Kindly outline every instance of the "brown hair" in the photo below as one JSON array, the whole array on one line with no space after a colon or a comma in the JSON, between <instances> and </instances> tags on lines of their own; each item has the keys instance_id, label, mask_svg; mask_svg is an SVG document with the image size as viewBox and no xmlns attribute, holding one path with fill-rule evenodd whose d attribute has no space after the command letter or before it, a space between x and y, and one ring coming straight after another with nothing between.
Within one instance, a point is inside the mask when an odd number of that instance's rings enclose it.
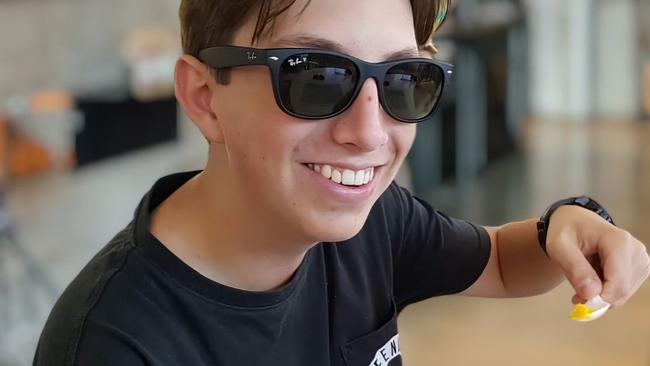
<instances>
[{"instance_id":1,"label":"brown hair","mask_svg":"<svg viewBox=\"0 0 650 366\"><path fill-rule=\"evenodd\" d=\"M271 29L276 18L283 13L297 1L295 0L182 0L179 10L183 51L196 57L201 49L219 45L226 45L231 42L235 32L256 9L258 12L257 22L252 41L252 44ZM420 47L424 47L429 41L433 33L443 23L450 0L411 0L417 42ZM308 0L305 7L310 4Z\"/></svg>"}]
</instances>

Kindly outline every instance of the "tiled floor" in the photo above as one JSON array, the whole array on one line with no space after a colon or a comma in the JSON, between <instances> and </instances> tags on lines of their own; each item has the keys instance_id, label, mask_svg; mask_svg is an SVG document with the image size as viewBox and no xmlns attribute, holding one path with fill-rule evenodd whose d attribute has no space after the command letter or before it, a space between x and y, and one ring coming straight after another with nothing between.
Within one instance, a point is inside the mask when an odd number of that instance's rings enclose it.
<instances>
[{"instance_id":1,"label":"tiled floor","mask_svg":"<svg viewBox=\"0 0 650 366\"><path fill-rule=\"evenodd\" d=\"M568 320L571 290L565 285L548 294L529 299L491 300L448 297L430 300L408 308L400 318L402 348L406 366L443 365L448 366L479 365L531 365L650 366L650 286L646 285L626 306L591 324L576 324ZM485 171L480 180L462 187L444 186L435 190L429 198L438 207L452 214L482 224L496 225L511 220L537 216L552 200L578 193L594 194L607 206L619 225L629 229L646 243L650 242L650 130L647 125L605 124L588 126L556 124L533 124L527 134L525 153L502 160ZM72 174L54 175L42 180L18 184L9 190L7 200L17 231L17 238L43 268L48 279L59 293L81 267L114 233L128 222L137 202L157 177L170 172L199 168L204 160L204 142L189 129L183 128L185 138L178 144L163 145L86 168ZM0 245L0 308L10 308L11 314L0 311L0 327L0 365L30 365L36 340L54 299L25 275L11 247Z\"/></svg>"}]
</instances>

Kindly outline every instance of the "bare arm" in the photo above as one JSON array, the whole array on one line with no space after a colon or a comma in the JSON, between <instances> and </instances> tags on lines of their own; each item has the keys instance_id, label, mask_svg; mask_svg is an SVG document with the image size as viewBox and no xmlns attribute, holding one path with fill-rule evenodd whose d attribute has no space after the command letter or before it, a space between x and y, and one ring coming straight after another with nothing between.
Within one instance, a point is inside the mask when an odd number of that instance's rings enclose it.
<instances>
[{"instance_id":1,"label":"bare arm","mask_svg":"<svg viewBox=\"0 0 650 366\"><path fill-rule=\"evenodd\" d=\"M564 278L560 267L546 256L538 244L536 228L536 218L524 221L511 223L498 227L485 227L489 234L492 248L490 258L485 270L478 280L468 289L461 294L469 296L492 297L515 297L530 296L546 292L557 286Z\"/></svg>"},{"instance_id":2,"label":"bare arm","mask_svg":"<svg viewBox=\"0 0 650 366\"><path fill-rule=\"evenodd\" d=\"M537 240L536 219L510 223L499 227L486 227L491 239L492 252L486 268L478 280L462 294L470 296L493 297L514 297L529 296L546 292L555 287L566 277L576 291L574 302L583 301L600 294L605 300L616 306L621 305L638 290L650 273L650 260L645 246L626 231L611 225L591 211L575 206L565 206L556 210L548 230L547 243L548 257L541 249Z\"/></svg>"}]
</instances>

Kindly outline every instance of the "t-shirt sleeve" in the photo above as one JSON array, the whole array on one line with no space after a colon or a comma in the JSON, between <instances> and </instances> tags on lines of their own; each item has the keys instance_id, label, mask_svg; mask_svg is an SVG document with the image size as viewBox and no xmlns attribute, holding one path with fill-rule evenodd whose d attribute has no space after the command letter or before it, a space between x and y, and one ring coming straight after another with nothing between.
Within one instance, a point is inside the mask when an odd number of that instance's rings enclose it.
<instances>
[{"instance_id":1,"label":"t-shirt sleeve","mask_svg":"<svg viewBox=\"0 0 650 366\"><path fill-rule=\"evenodd\" d=\"M74 364L76 366L130 365L139 366L152 365L153 356L134 338L122 330L106 322L95 321L90 318L86 324L83 338L80 342Z\"/></svg>"},{"instance_id":2,"label":"t-shirt sleeve","mask_svg":"<svg viewBox=\"0 0 650 366\"><path fill-rule=\"evenodd\" d=\"M432 297L462 292L473 284L483 272L489 259L491 248L489 235L484 228L460 219L453 218L433 208L426 202L414 196L407 190L394 183L387 189L392 198L389 204L397 207L386 207L394 213L401 216L394 221L400 228L394 260L394 298L400 310L409 304Z\"/></svg>"},{"instance_id":3,"label":"t-shirt sleeve","mask_svg":"<svg viewBox=\"0 0 650 366\"><path fill-rule=\"evenodd\" d=\"M48 337L41 338L32 365L37 366L92 366L127 365L139 366L152 365L152 357L137 341L124 332L110 324L103 322L98 322L88 319L84 327L84 336L79 340L74 340L70 345L66 339L52 339Z\"/></svg>"}]
</instances>

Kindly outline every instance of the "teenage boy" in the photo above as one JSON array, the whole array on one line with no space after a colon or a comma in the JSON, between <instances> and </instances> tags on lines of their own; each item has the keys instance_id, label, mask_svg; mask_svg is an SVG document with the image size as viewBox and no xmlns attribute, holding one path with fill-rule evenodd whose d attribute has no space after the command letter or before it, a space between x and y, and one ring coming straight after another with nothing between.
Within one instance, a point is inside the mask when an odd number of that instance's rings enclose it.
<instances>
[{"instance_id":1,"label":"teenage boy","mask_svg":"<svg viewBox=\"0 0 650 366\"><path fill-rule=\"evenodd\" d=\"M441 0L275 0L183 0L180 10L184 51L176 66L176 97L209 144L209 159L204 171L178 174L160 179L138 206L133 222L122 231L81 271L56 304L40 339L34 365L401 365L396 316L407 304L445 294L492 297L530 296L551 290L566 277L577 291L573 302L583 302L598 295L618 308L634 293L649 274L649 261L644 245L612 223L603 208L587 198L558 202L541 220L533 219L495 227L481 227L443 214L392 182L414 139L417 122L427 122L452 72L451 66L418 56L419 49L426 45L447 4Z\"/></svg>"}]
</instances>

